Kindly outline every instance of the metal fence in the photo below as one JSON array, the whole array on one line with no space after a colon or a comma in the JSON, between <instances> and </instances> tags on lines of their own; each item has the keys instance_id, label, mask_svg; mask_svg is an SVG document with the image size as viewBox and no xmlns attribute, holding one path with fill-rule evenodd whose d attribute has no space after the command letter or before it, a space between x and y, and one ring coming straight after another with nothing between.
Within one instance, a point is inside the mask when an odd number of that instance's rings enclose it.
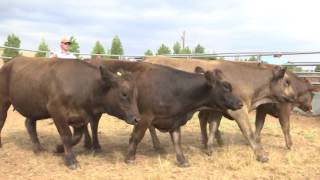
<instances>
[{"instance_id":1,"label":"metal fence","mask_svg":"<svg viewBox=\"0 0 320 180\"><path fill-rule=\"evenodd\" d=\"M232 60L241 60L241 58L254 56L258 61L262 61L262 57L267 56L275 57L305 55L316 54L320 55L320 51L298 51L294 52L226 52L207 54L166 54L162 56L166 56L180 58L185 58L189 59L194 58L216 58L220 57L235 58ZM145 58L144 54L139 56L133 55L121 55L101 54L79 53L74 53L75 55L79 55L80 59L90 58L91 56L110 57L121 60L141 60ZM295 72L298 76L307 78L314 85L320 85L320 72L298 71L300 72ZM290 66L298 67L311 66L315 66L320 65L320 58L319 61L313 62L289 62L282 65L285 66ZM313 106L313 115L320 115L320 93L316 93L312 102ZM6 48L20 50L18 51L34 52L32 53L41 52L46 53L47 58L54 52L48 51L42 51L34 50L19 48L12 47L0 46L0 49L4 49ZM0 59L11 59L11 57L0 56Z\"/></svg>"}]
</instances>

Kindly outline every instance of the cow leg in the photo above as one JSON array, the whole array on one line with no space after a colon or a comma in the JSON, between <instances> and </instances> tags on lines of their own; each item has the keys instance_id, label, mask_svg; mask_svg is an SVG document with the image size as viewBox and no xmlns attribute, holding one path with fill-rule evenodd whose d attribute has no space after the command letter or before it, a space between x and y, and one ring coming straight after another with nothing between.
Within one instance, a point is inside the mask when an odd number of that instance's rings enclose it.
<instances>
[{"instance_id":1,"label":"cow leg","mask_svg":"<svg viewBox=\"0 0 320 180\"><path fill-rule=\"evenodd\" d=\"M102 151L101 148L98 137L98 127L101 116L101 115L97 116L90 122L90 123L92 135L92 147L94 152L96 153L100 153Z\"/></svg>"},{"instance_id":2,"label":"cow leg","mask_svg":"<svg viewBox=\"0 0 320 180\"><path fill-rule=\"evenodd\" d=\"M264 125L265 120L266 116L266 114L262 109L258 107L256 111L256 115L255 126L256 130L255 131L255 139L257 143L261 143L261 132Z\"/></svg>"},{"instance_id":3,"label":"cow leg","mask_svg":"<svg viewBox=\"0 0 320 180\"><path fill-rule=\"evenodd\" d=\"M291 109L290 105L281 105L279 108L279 119L283 133L285 138L286 146L289 149L291 149L293 143L292 142L291 136L290 133L290 113Z\"/></svg>"},{"instance_id":4,"label":"cow leg","mask_svg":"<svg viewBox=\"0 0 320 180\"><path fill-rule=\"evenodd\" d=\"M72 150L72 133L68 125L63 119L57 118L54 117L54 122L60 135L62 141L64 146L64 160L66 165L71 169L75 169L79 167L78 163Z\"/></svg>"},{"instance_id":5,"label":"cow leg","mask_svg":"<svg viewBox=\"0 0 320 180\"><path fill-rule=\"evenodd\" d=\"M149 123L146 121L142 122L141 120L136 126L135 124L133 131L129 140L129 146L128 151L125 158L125 162L128 164L130 164L134 163L135 159L136 152L137 146L140 142L144 136L144 135L146 131L149 126Z\"/></svg>"},{"instance_id":6,"label":"cow leg","mask_svg":"<svg viewBox=\"0 0 320 180\"><path fill-rule=\"evenodd\" d=\"M162 153L166 153L165 149L161 146L159 139L156 132L155 127L151 125L148 129L149 129L149 133L150 133L153 145L154 148L156 152L160 153L164 154Z\"/></svg>"},{"instance_id":7,"label":"cow leg","mask_svg":"<svg viewBox=\"0 0 320 180\"><path fill-rule=\"evenodd\" d=\"M206 148L206 153L209 155L211 155L213 151L214 137L217 140L219 145L221 145L223 144L221 136L220 131L218 130L222 116L222 115L220 112L212 111L205 110L207 111L202 111L199 113L199 117L201 129L202 139L202 143L204 143L204 147ZM206 128L206 124L209 123L209 136L207 136Z\"/></svg>"},{"instance_id":8,"label":"cow leg","mask_svg":"<svg viewBox=\"0 0 320 180\"><path fill-rule=\"evenodd\" d=\"M220 124L222 116L221 115L220 119L215 120L216 122L215 131L214 129L215 133L215 137L217 141L217 142L220 147L223 146L224 142L223 142L221 133L219 129Z\"/></svg>"},{"instance_id":9,"label":"cow leg","mask_svg":"<svg viewBox=\"0 0 320 180\"><path fill-rule=\"evenodd\" d=\"M88 126L89 125L85 126L84 133L84 147L88 150L90 150L92 147L92 142L90 134L89 133Z\"/></svg>"},{"instance_id":10,"label":"cow leg","mask_svg":"<svg viewBox=\"0 0 320 180\"><path fill-rule=\"evenodd\" d=\"M176 158L178 166L181 167L188 167L190 166L187 159L185 157L182 150L181 145L181 132L180 127L174 130L175 131L170 132L171 139L173 143L175 150L176 154Z\"/></svg>"},{"instance_id":11,"label":"cow leg","mask_svg":"<svg viewBox=\"0 0 320 180\"><path fill-rule=\"evenodd\" d=\"M81 139L83 134L84 134L84 131L86 127L86 125L78 127L74 127L74 131L71 143L71 146L73 146L79 143ZM63 153L64 151L64 146L61 144L60 144L56 146L56 152L59 153Z\"/></svg>"},{"instance_id":12,"label":"cow leg","mask_svg":"<svg viewBox=\"0 0 320 180\"><path fill-rule=\"evenodd\" d=\"M0 148L2 147L1 134L1 132L7 117L7 112L11 104L8 100L5 99L0 97Z\"/></svg>"},{"instance_id":13,"label":"cow leg","mask_svg":"<svg viewBox=\"0 0 320 180\"><path fill-rule=\"evenodd\" d=\"M34 153L38 153L45 150L41 145L39 140L38 137L37 133L36 122L38 120L34 119L26 118L25 122L25 126L32 142L33 144L33 149Z\"/></svg>"},{"instance_id":14,"label":"cow leg","mask_svg":"<svg viewBox=\"0 0 320 180\"><path fill-rule=\"evenodd\" d=\"M220 146L221 146L223 142L222 141L221 135L219 130L218 130L220 123L221 119L211 119L209 122L209 136L208 141L207 154L210 155L212 154L214 148L213 146L214 142L214 138L216 139L219 145Z\"/></svg>"},{"instance_id":15,"label":"cow leg","mask_svg":"<svg viewBox=\"0 0 320 180\"><path fill-rule=\"evenodd\" d=\"M208 146L207 145L208 141L207 126L208 120L207 115L209 111L203 110L201 111L200 111L198 115L200 127L201 133L201 141L203 145L203 146L206 150Z\"/></svg>"},{"instance_id":16,"label":"cow leg","mask_svg":"<svg viewBox=\"0 0 320 180\"><path fill-rule=\"evenodd\" d=\"M229 110L228 113L235 119L242 133L248 141L256 156L257 161L263 162L267 162L268 160L267 154L263 149L260 143L258 143L255 141L255 137L249 122L249 114L243 109L235 111L233 111Z\"/></svg>"}]
</instances>

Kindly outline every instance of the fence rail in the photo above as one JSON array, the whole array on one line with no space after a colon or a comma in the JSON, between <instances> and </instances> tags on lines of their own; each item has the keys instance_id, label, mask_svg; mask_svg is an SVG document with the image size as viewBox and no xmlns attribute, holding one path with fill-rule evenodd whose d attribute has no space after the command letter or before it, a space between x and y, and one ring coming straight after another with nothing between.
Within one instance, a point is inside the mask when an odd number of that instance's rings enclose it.
<instances>
[{"instance_id":1,"label":"fence rail","mask_svg":"<svg viewBox=\"0 0 320 180\"><path fill-rule=\"evenodd\" d=\"M286 52L281 52L227 52L207 54L167 54L163 56L166 56L180 58L194 58L225 57L233 57L235 58L256 56L259 61L261 61L261 57L266 56L279 57L284 56L301 55L320 54L320 51L308 51ZM298 76L308 78L313 85L320 86L320 72L310 72L305 71L301 72L295 72ZM144 59L145 57L144 55L140 55L136 56L132 55L128 56L119 55L101 54L77 53L73 53L76 55L82 56L90 56L94 55L95 56L116 57L121 60L126 59ZM282 65L287 66L299 66L297 67L304 66L302 67L311 66L315 66L320 65L320 59L316 62L289 62ZM312 111L313 115L320 115L320 94L316 93L312 103L313 109ZM42 51L34 50L4 46L0 46L0 49L6 49L4 48L14 49L22 51L37 52L41 52L46 53L47 57L54 52L48 51ZM0 56L0 58L5 59L11 59L11 57Z\"/></svg>"}]
</instances>

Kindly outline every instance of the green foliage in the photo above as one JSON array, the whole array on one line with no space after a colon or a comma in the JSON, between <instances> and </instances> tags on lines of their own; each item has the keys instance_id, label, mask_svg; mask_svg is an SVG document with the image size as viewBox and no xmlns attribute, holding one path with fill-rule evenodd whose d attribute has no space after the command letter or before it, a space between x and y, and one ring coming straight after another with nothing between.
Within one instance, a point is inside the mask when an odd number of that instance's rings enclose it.
<instances>
[{"instance_id":1,"label":"green foliage","mask_svg":"<svg viewBox=\"0 0 320 180\"><path fill-rule=\"evenodd\" d=\"M11 35L8 35L7 40L4 44L4 46L11 47L21 48L20 47L20 42L21 44L20 38L13 34L9 34ZM3 52L2 56L9 57L15 57L20 55L19 52L19 50L13 49L5 48ZM5 59L4 62L6 62L10 60L11 59Z\"/></svg>"},{"instance_id":2,"label":"green foliage","mask_svg":"<svg viewBox=\"0 0 320 180\"><path fill-rule=\"evenodd\" d=\"M168 54L172 53L171 52L170 48L163 44L161 44L161 45L157 51L157 55Z\"/></svg>"},{"instance_id":3,"label":"green foliage","mask_svg":"<svg viewBox=\"0 0 320 180\"><path fill-rule=\"evenodd\" d=\"M122 44L118 36L115 36L112 41L111 50L111 54L114 55L122 55L124 54L124 50L123 49Z\"/></svg>"},{"instance_id":4,"label":"green foliage","mask_svg":"<svg viewBox=\"0 0 320 180\"><path fill-rule=\"evenodd\" d=\"M42 39L38 47L38 50L41 51L48 51L46 52L50 51L50 50L44 39ZM45 52L37 52L35 55L35 57L46 57L47 55L47 53Z\"/></svg>"},{"instance_id":5,"label":"green foliage","mask_svg":"<svg viewBox=\"0 0 320 180\"><path fill-rule=\"evenodd\" d=\"M173 47L173 53L176 54L180 54L181 48L181 46L179 42L176 42Z\"/></svg>"},{"instance_id":6,"label":"green foliage","mask_svg":"<svg viewBox=\"0 0 320 180\"><path fill-rule=\"evenodd\" d=\"M250 61L257 61L259 60L255 57L257 56L252 56L247 60Z\"/></svg>"},{"instance_id":7,"label":"green foliage","mask_svg":"<svg viewBox=\"0 0 320 180\"><path fill-rule=\"evenodd\" d=\"M317 65L315 69L316 72L320 72L320 65Z\"/></svg>"},{"instance_id":8,"label":"green foliage","mask_svg":"<svg viewBox=\"0 0 320 180\"><path fill-rule=\"evenodd\" d=\"M153 54L153 52L149 49L143 54L146 56L152 56Z\"/></svg>"},{"instance_id":9,"label":"green foliage","mask_svg":"<svg viewBox=\"0 0 320 180\"><path fill-rule=\"evenodd\" d=\"M91 54L105 54L105 50L103 46L100 42L101 41L96 41L95 46L94 46L92 51ZM98 55L93 55L90 57L94 58Z\"/></svg>"},{"instance_id":10,"label":"green foliage","mask_svg":"<svg viewBox=\"0 0 320 180\"><path fill-rule=\"evenodd\" d=\"M197 57L197 59L211 60L217 60L219 59L215 56L210 56L212 57ZM221 59L221 58L220 57L220 59Z\"/></svg>"},{"instance_id":11,"label":"green foliage","mask_svg":"<svg viewBox=\"0 0 320 180\"><path fill-rule=\"evenodd\" d=\"M294 72L302 72L302 68L297 66L285 66L285 65L283 66L287 68L287 70Z\"/></svg>"},{"instance_id":12,"label":"green foliage","mask_svg":"<svg viewBox=\"0 0 320 180\"><path fill-rule=\"evenodd\" d=\"M186 47L182 49L180 53L183 54L191 54L191 49L190 51L189 47Z\"/></svg>"},{"instance_id":13,"label":"green foliage","mask_svg":"<svg viewBox=\"0 0 320 180\"><path fill-rule=\"evenodd\" d=\"M201 54L203 54L205 52L205 48L199 44L195 47L194 52L194 53Z\"/></svg>"},{"instance_id":14,"label":"green foliage","mask_svg":"<svg viewBox=\"0 0 320 180\"><path fill-rule=\"evenodd\" d=\"M79 46L78 42L76 40L72 35L70 39L71 44L69 48L69 51L75 53L80 53ZM75 54L76 57L79 58L79 54Z\"/></svg>"}]
</instances>

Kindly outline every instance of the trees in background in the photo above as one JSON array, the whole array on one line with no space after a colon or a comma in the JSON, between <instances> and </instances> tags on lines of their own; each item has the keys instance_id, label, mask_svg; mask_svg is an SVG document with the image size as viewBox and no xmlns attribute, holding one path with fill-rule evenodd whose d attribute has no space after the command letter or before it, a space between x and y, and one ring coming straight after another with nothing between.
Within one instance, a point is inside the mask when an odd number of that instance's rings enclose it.
<instances>
[{"instance_id":1,"label":"trees in background","mask_svg":"<svg viewBox=\"0 0 320 180\"><path fill-rule=\"evenodd\" d=\"M75 38L76 37L71 36L70 40L71 44L70 43L69 51L75 53L80 53L79 47L80 48L78 43ZM79 58L79 54L75 54L76 57Z\"/></svg>"},{"instance_id":2,"label":"trees in background","mask_svg":"<svg viewBox=\"0 0 320 180\"><path fill-rule=\"evenodd\" d=\"M102 44L101 45L100 41L96 41L95 46L94 46L92 51L91 54L105 54L106 53L104 48ZM94 58L98 55L91 55L92 58Z\"/></svg>"},{"instance_id":3,"label":"trees in background","mask_svg":"<svg viewBox=\"0 0 320 180\"><path fill-rule=\"evenodd\" d=\"M123 49L122 44L119 37L117 36L115 36L112 41L112 43L110 53L113 55L122 55L124 54L124 50Z\"/></svg>"},{"instance_id":4,"label":"trees in background","mask_svg":"<svg viewBox=\"0 0 320 180\"><path fill-rule=\"evenodd\" d=\"M203 54L205 52L205 48L199 44L195 47L194 52L194 53L199 54Z\"/></svg>"},{"instance_id":5,"label":"trees in background","mask_svg":"<svg viewBox=\"0 0 320 180\"><path fill-rule=\"evenodd\" d=\"M171 54L171 52L170 48L163 44L161 44L161 45L157 51L157 55L167 54Z\"/></svg>"},{"instance_id":6,"label":"trees in background","mask_svg":"<svg viewBox=\"0 0 320 180\"><path fill-rule=\"evenodd\" d=\"M153 56L153 52L149 49L143 54L146 56Z\"/></svg>"},{"instance_id":7,"label":"trees in background","mask_svg":"<svg viewBox=\"0 0 320 180\"><path fill-rule=\"evenodd\" d=\"M47 52L50 51L50 50L47 44L44 39L42 39L38 47L38 51L48 51L46 52L37 52L35 55L35 57L45 57L47 56Z\"/></svg>"},{"instance_id":8,"label":"trees in background","mask_svg":"<svg viewBox=\"0 0 320 180\"><path fill-rule=\"evenodd\" d=\"M173 47L173 54L180 54L181 50L181 46L179 42L176 42Z\"/></svg>"},{"instance_id":9,"label":"trees in background","mask_svg":"<svg viewBox=\"0 0 320 180\"><path fill-rule=\"evenodd\" d=\"M4 46L11 47L20 48L20 44L21 42L19 38L19 37L14 34L11 34L7 36L7 40L4 44ZM2 56L6 57L10 57L12 58L20 55L19 50L16 49L6 48L3 51ZM4 62L7 62L8 61L12 59L4 59Z\"/></svg>"}]
</instances>

